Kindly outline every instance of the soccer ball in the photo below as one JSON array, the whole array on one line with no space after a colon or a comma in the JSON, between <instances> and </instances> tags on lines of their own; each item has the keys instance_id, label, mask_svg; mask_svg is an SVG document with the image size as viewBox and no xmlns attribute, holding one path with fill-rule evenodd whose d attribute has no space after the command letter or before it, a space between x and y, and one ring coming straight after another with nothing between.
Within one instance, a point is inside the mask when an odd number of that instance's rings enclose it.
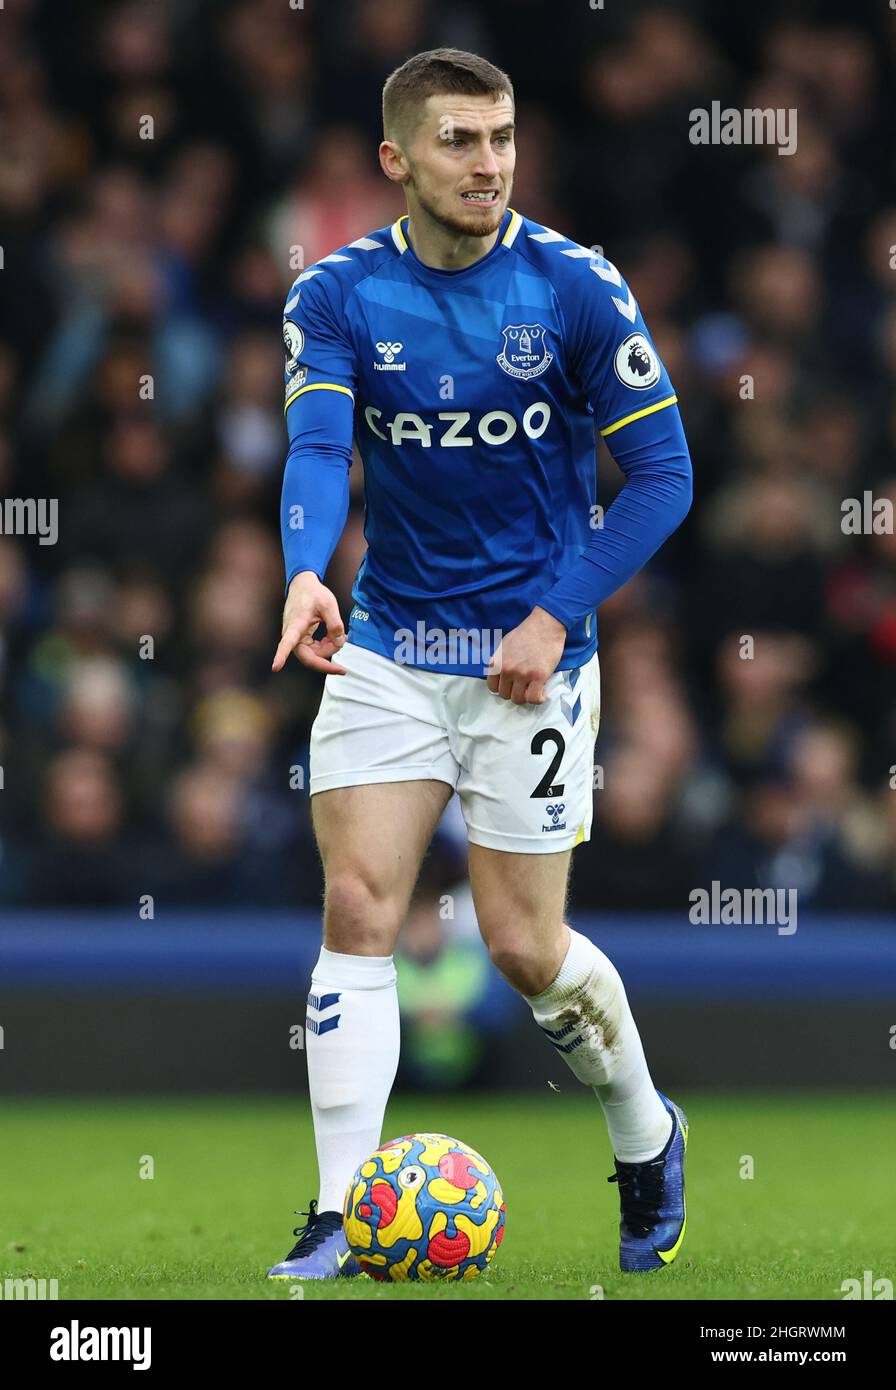
<instances>
[{"instance_id":1,"label":"soccer ball","mask_svg":"<svg viewBox=\"0 0 896 1390\"><path fill-rule=\"evenodd\" d=\"M503 1239L506 1215L502 1191L491 1166L476 1152L456 1139L440 1134L424 1133L404 1136L382 1146L361 1165L348 1188L344 1210L344 1227L349 1246L364 1270L375 1279L398 1281L471 1280L484 1270Z\"/></svg>"}]
</instances>

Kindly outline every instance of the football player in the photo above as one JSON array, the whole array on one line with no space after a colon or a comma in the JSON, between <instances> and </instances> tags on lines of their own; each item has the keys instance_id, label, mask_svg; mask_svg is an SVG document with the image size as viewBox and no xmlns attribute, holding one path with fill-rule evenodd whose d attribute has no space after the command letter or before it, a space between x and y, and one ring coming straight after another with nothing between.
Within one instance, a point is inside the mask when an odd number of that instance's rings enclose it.
<instances>
[{"instance_id":1,"label":"football player","mask_svg":"<svg viewBox=\"0 0 896 1390\"><path fill-rule=\"evenodd\" d=\"M572 848L590 838L600 693L595 609L647 562L690 509L691 466L674 390L625 280L605 257L514 209L510 202L515 160L513 88L508 76L477 55L443 48L414 56L390 76L383 93L382 170L406 195L408 213L336 250L300 274L287 296L285 408L290 439L281 503L287 594L275 672L291 655L326 678L309 750L313 822L325 874L324 936L307 1000L306 1050L321 1187L298 1241L271 1277L329 1279L359 1272L341 1229L344 1195L355 1170L376 1147L400 1049L394 949L421 861L447 801L457 791L468 830L470 878L478 921L493 963L530 1006L536 1025L601 1106L612 1142L621 1204L621 1268L643 1272L672 1262L684 1237L685 1115L655 1089L620 975L603 951L563 921ZM356 577L347 631L325 574L347 518L353 436L364 463L366 555ZM627 481L604 517L595 503L595 430L606 442Z\"/></svg>"}]
</instances>

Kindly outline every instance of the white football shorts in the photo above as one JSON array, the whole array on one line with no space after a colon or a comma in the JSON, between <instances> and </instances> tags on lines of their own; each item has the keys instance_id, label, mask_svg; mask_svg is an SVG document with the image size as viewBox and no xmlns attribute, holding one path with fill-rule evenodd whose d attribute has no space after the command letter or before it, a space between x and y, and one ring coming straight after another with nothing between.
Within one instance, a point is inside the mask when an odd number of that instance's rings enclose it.
<instances>
[{"instance_id":1,"label":"white football shorts","mask_svg":"<svg viewBox=\"0 0 896 1390\"><path fill-rule=\"evenodd\" d=\"M538 853L562 851L590 838L593 803L594 749L600 714L600 676L597 652L582 668L556 672L548 679L544 704L519 706L489 691L485 678L448 674L401 664L348 641L334 657L348 673L326 675L320 709L312 727L310 747L310 794L351 785L437 779L457 790L471 843L509 852Z\"/></svg>"}]
</instances>

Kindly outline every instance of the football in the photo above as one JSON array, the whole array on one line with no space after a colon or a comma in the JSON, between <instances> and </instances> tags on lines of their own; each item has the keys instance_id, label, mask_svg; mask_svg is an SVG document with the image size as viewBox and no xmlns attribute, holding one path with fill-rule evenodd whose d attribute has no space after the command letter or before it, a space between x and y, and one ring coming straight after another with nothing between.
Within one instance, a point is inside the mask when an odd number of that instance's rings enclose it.
<instances>
[{"instance_id":1,"label":"football","mask_svg":"<svg viewBox=\"0 0 896 1390\"><path fill-rule=\"evenodd\" d=\"M365 1272L375 1279L399 1281L471 1280L486 1268L503 1238L506 1218L504 1196L493 1170L481 1155L456 1139L441 1134L423 1133L404 1136L382 1146L359 1167L346 1194L343 1223L350 1248Z\"/></svg>"}]
</instances>

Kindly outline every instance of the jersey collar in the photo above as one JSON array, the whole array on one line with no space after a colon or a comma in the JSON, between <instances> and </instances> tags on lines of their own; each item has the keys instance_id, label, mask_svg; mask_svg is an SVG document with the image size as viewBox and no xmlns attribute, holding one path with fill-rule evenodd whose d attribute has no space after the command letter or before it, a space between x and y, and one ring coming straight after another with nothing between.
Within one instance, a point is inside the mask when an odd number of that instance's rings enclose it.
<instances>
[{"instance_id":1,"label":"jersey collar","mask_svg":"<svg viewBox=\"0 0 896 1390\"><path fill-rule=\"evenodd\" d=\"M523 220L519 213L509 207L503 216L498 237L493 248L483 257L469 266L456 271L444 270L429 266L420 261L407 239L405 230L410 214L404 214L393 223L391 229L392 240L400 256L404 257L411 268L418 274L442 281L476 273L503 250L507 250L512 246Z\"/></svg>"}]
</instances>

